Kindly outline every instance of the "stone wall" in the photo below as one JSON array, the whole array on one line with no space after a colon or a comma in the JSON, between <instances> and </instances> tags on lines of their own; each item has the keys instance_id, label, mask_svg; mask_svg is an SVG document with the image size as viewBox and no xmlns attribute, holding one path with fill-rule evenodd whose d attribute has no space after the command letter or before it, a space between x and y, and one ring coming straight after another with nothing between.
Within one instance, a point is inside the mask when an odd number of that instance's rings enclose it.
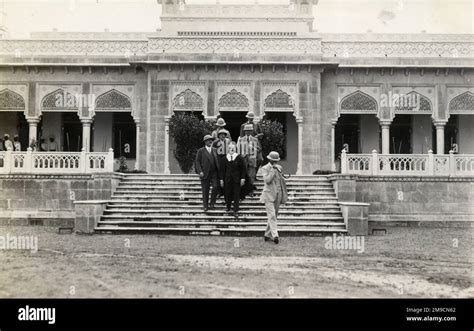
<instances>
[{"instance_id":1,"label":"stone wall","mask_svg":"<svg viewBox=\"0 0 474 331\"><path fill-rule=\"evenodd\" d=\"M295 117L301 115L303 122L303 174L309 174L320 168L320 141L321 125L320 112L321 86L320 70L315 67L311 70L306 66L287 65L286 69L281 65L276 66L264 65L200 65L166 66L162 65L159 70L153 69L149 71L150 98L148 118L146 131L148 132L147 143L148 149L146 170L151 173L163 173L165 169L165 118L171 116L170 105L170 86L177 81L184 84L194 84L200 82L206 82L205 90L202 94L205 104L204 116L215 118L218 114L216 103L216 87L218 83L238 84L247 81L250 85L250 108L260 119L264 114L262 108L262 99L266 96L262 90L262 86L267 83L276 84L287 84L298 83L294 96L298 104L299 114L287 112ZM174 156L171 149L169 152L170 164ZM172 166L173 173L178 167ZM170 140L171 148L174 143Z\"/></svg>"},{"instance_id":2,"label":"stone wall","mask_svg":"<svg viewBox=\"0 0 474 331\"><path fill-rule=\"evenodd\" d=\"M61 176L53 175L0 175L0 224L34 224L38 221L45 225L55 225L59 223L74 224L74 201L95 200L109 200L120 180L120 175L114 174L110 175L65 175Z\"/></svg>"},{"instance_id":3,"label":"stone wall","mask_svg":"<svg viewBox=\"0 0 474 331\"><path fill-rule=\"evenodd\" d=\"M369 212L369 221L375 224L386 222L393 225L408 224L445 224L465 226L470 226L474 220L474 178L398 177L375 177L334 175L332 177L339 201L352 201L370 203Z\"/></svg>"}]
</instances>

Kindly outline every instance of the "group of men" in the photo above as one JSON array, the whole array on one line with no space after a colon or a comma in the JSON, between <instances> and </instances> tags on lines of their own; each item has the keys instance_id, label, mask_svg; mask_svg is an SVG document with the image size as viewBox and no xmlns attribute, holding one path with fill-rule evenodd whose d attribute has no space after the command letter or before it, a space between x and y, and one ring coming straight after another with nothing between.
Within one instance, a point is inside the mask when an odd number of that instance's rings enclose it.
<instances>
[{"instance_id":1,"label":"group of men","mask_svg":"<svg viewBox=\"0 0 474 331\"><path fill-rule=\"evenodd\" d=\"M10 135L9 134L5 134L2 141L2 139L0 139L0 150L5 151L21 151L21 144L18 135L15 135L13 141L10 139Z\"/></svg>"},{"instance_id":2,"label":"group of men","mask_svg":"<svg viewBox=\"0 0 474 331\"><path fill-rule=\"evenodd\" d=\"M2 140L0 137L0 151L8 151L8 150L17 152L22 151L22 146L18 135L15 135L12 141L9 134L5 134ZM46 151L55 152L59 150L57 142L56 143L55 138L52 134L49 139L49 143L48 144L44 138L40 139L40 144L41 145L37 146L36 140L32 140L29 147L31 148L33 152L38 151L38 150L44 152Z\"/></svg>"},{"instance_id":3,"label":"group of men","mask_svg":"<svg viewBox=\"0 0 474 331\"><path fill-rule=\"evenodd\" d=\"M254 122L255 116L253 112L249 112L246 116L248 121L241 125L240 132L237 142L233 141L229 132L225 128L226 124L223 118L217 119L216 128L210 135L206 135L203 139L205 146L197 151L195 165L195 169L201 180L203 207L205 212L215 209L215 205L219 192L224 194L227 212L231 212L233 206L233 215L237 219L241 199L247 195L254 196L255 184L257 171L263 161L261 144L259 138L263 136L260 124ZM280 204L285 203L287 197L285 180L282 174L282 167L276 163L280 160L278 152L271 152L267 157L269 163L261 168L264 182L264 187L259 201L265 204L268 218L268 222L264 237L265 241L272 241L279 244L279 238L277 228L277 217ZM212 196L209 202L209 192Z\"/></svg>"}]
</instances>

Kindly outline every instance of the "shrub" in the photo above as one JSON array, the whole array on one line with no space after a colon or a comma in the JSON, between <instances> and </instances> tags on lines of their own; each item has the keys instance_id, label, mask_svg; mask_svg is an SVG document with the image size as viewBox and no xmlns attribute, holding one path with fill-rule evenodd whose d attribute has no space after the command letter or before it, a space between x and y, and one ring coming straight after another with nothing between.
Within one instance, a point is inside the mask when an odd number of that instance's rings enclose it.
<instances>
[{"instance_id":1,"label":"shrub","mask_svg":"<svg viewBox=\"0 0 474 331\"><path fill-rule=\"evenodd\" d=\"M284 130L282 124L277 121L263 120L261 123L262 132L264 134L261 140L263 160L264 165L269 161L266 157L271 151L275 151L280 154L280 158L284 158L286 153L285 138Z\"/></svg>"},{"instance_id":2,"label":"shrub","mask_svg":"<svg viewBox=\"0 0 474 331\"><path fill-rule=\"evenodd\" d=\"M173 114L169 122L170 135L174 140L176 144L176 148L174 155L178 162L180 169L186 174L190 173L193 168L195 158L198 149L204 145L202 140L205 135L211 133L213 128L211 123L198 118L195 113L179 113L177 114Z\"/></svg>"},{"instance_id":3,"label":"shrub","mask_svg":"<svg viewBox=\"0 0 474 331\"><path fill-rule=\"evenodd\" d=\"M127 163L127 159L123 156L121 157L120 157L118 161L119 165L118 172L125 173L129 171L129 169Z\"/></svg>"}]
</instances>

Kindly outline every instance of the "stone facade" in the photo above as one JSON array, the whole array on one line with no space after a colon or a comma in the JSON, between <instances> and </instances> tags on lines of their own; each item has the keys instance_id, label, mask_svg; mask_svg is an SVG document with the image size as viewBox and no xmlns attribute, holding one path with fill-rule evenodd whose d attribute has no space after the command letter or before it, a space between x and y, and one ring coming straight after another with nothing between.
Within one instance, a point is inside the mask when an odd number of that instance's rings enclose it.
<instances>
[{"instance_id":1,"label":"stone facade","mask_svg":"<svg viewBox=\"0 0 474 331\"><path fill-rule=\"evenodd\" d=\"M16 131L10 115L15 112L23 113L28 124L29 139L36 138L40 124L60 135L59 113L75 112L82 124L82 148L97 150L116 139L110 133L103 144L97 143L98 135L94 128L113 131L108 117L100 119L96 114L129 112L133 118L137 149L135 168L153 173L177 172L168 131L168 120L174 111L182 111L172 104L179 93L192 93L203 101L201 112L204 117L213 118L224 112L245 112L243 105L219 107L223 86L231 87L247 99L249 108L261 119L268 110L264 104L268 94L280 90L292 97L292 107L281 110L294 117L291 135L297 144L291 160L285 160L287 167L301 174L309 174L316 170L335 170L338 150L336 131L342 115L359 115L361 152L376 150L385 154L390 152L390 127L396 115L411 114L417 131L412 134L413 153L424 153L433 148L431 124L436 125L437 153L448 153L444 149L445 127L451 115L462 116L457 128L460 153L474 153L469 143L473 138L473 65L474 43L470 35L447 35L319 34L312 30L314 2L294 0L289 6L256 4L242 5L184 5L177 1L163 1L162 30L149 33L35 33L30 40L0 40L0 130L6 132ZM96 109L92 114L87 107L71 108L44 107L45 96L58 91L98 97L113 93L129 100L131 108L116 106ZM396 93L421 96L428 108L421 111L399 110L393 105L383 105L383 98ZM3 105L5 100L20 100L16 103ZM349 100L347 106L341 107L342 100Z\"/></svg>"},{"instance_id":2,"label":"stone facade","mask_svg":"<svg viewBox=\"0 0 474 331\"><path fill-rule=\"evenodd\" d=\"M338 198L341 201L369 203L369 221L381 224L385 222L390 225L396 225L417 224L442 224L467 227L474 221L474 178L399 177L377 177L336 175L332 177Z\"/></svg>"},{"instance_id":3,"label":"stone facade","mask_svg":"<svg viewBox=\"0 0 474 331\"><path fill-rule=\"evenodd\" d=\"M51 225L56 225L61 221L72 225L75 215L74 201L87 200L109 200L120 180L120 175L90 175L86 176L76 175L67 176L41 175L34 176L30 175L0 175L0 223L5 224L12 222L16 224L20 221L27 224L29 220L45 222Z\"/></svg>"}]
</instances>

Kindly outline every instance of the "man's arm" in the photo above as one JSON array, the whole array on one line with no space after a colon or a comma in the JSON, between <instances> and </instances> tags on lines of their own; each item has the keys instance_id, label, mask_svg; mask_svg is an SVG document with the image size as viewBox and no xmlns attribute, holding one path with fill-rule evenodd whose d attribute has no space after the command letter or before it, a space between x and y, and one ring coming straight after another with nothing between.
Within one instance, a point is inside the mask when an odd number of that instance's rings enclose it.
<instances>
[{"instance_id":1,"label":"man's arm","mask_svg":"<svg viewBox=\"0 0 474 331\"><path fill-rule=\"evenodd\" d=\"M262 173L263 179L266 184L270 184L273 180L275 175L275 170L272 168L268 169L265 167L262 168Z\"/></svg>"},{"instance_id":2,"label":"man's arm","mask_svg":"<svg viewBox=\"0 0 474 331\"><path fill-rule=\"evenodd\" d=\"M196 173L199 174L202 172L202 164L201 166L202 158L202 149L199 149L196 156L196 163L195 168L196 166Z\"/></svg>"},{"instance_id":3,"label":"man's arm","mask_svg":"<svg viewBox=\"0 0 474 331\"><path fill-rule=\"evenodd\" d=\"M218 173L219 174L219 178L222 182L223 181L225 177L226 167L226 157L224 157L219 161L220 163L220 165Z\"/></svg>"}]
</instances>

